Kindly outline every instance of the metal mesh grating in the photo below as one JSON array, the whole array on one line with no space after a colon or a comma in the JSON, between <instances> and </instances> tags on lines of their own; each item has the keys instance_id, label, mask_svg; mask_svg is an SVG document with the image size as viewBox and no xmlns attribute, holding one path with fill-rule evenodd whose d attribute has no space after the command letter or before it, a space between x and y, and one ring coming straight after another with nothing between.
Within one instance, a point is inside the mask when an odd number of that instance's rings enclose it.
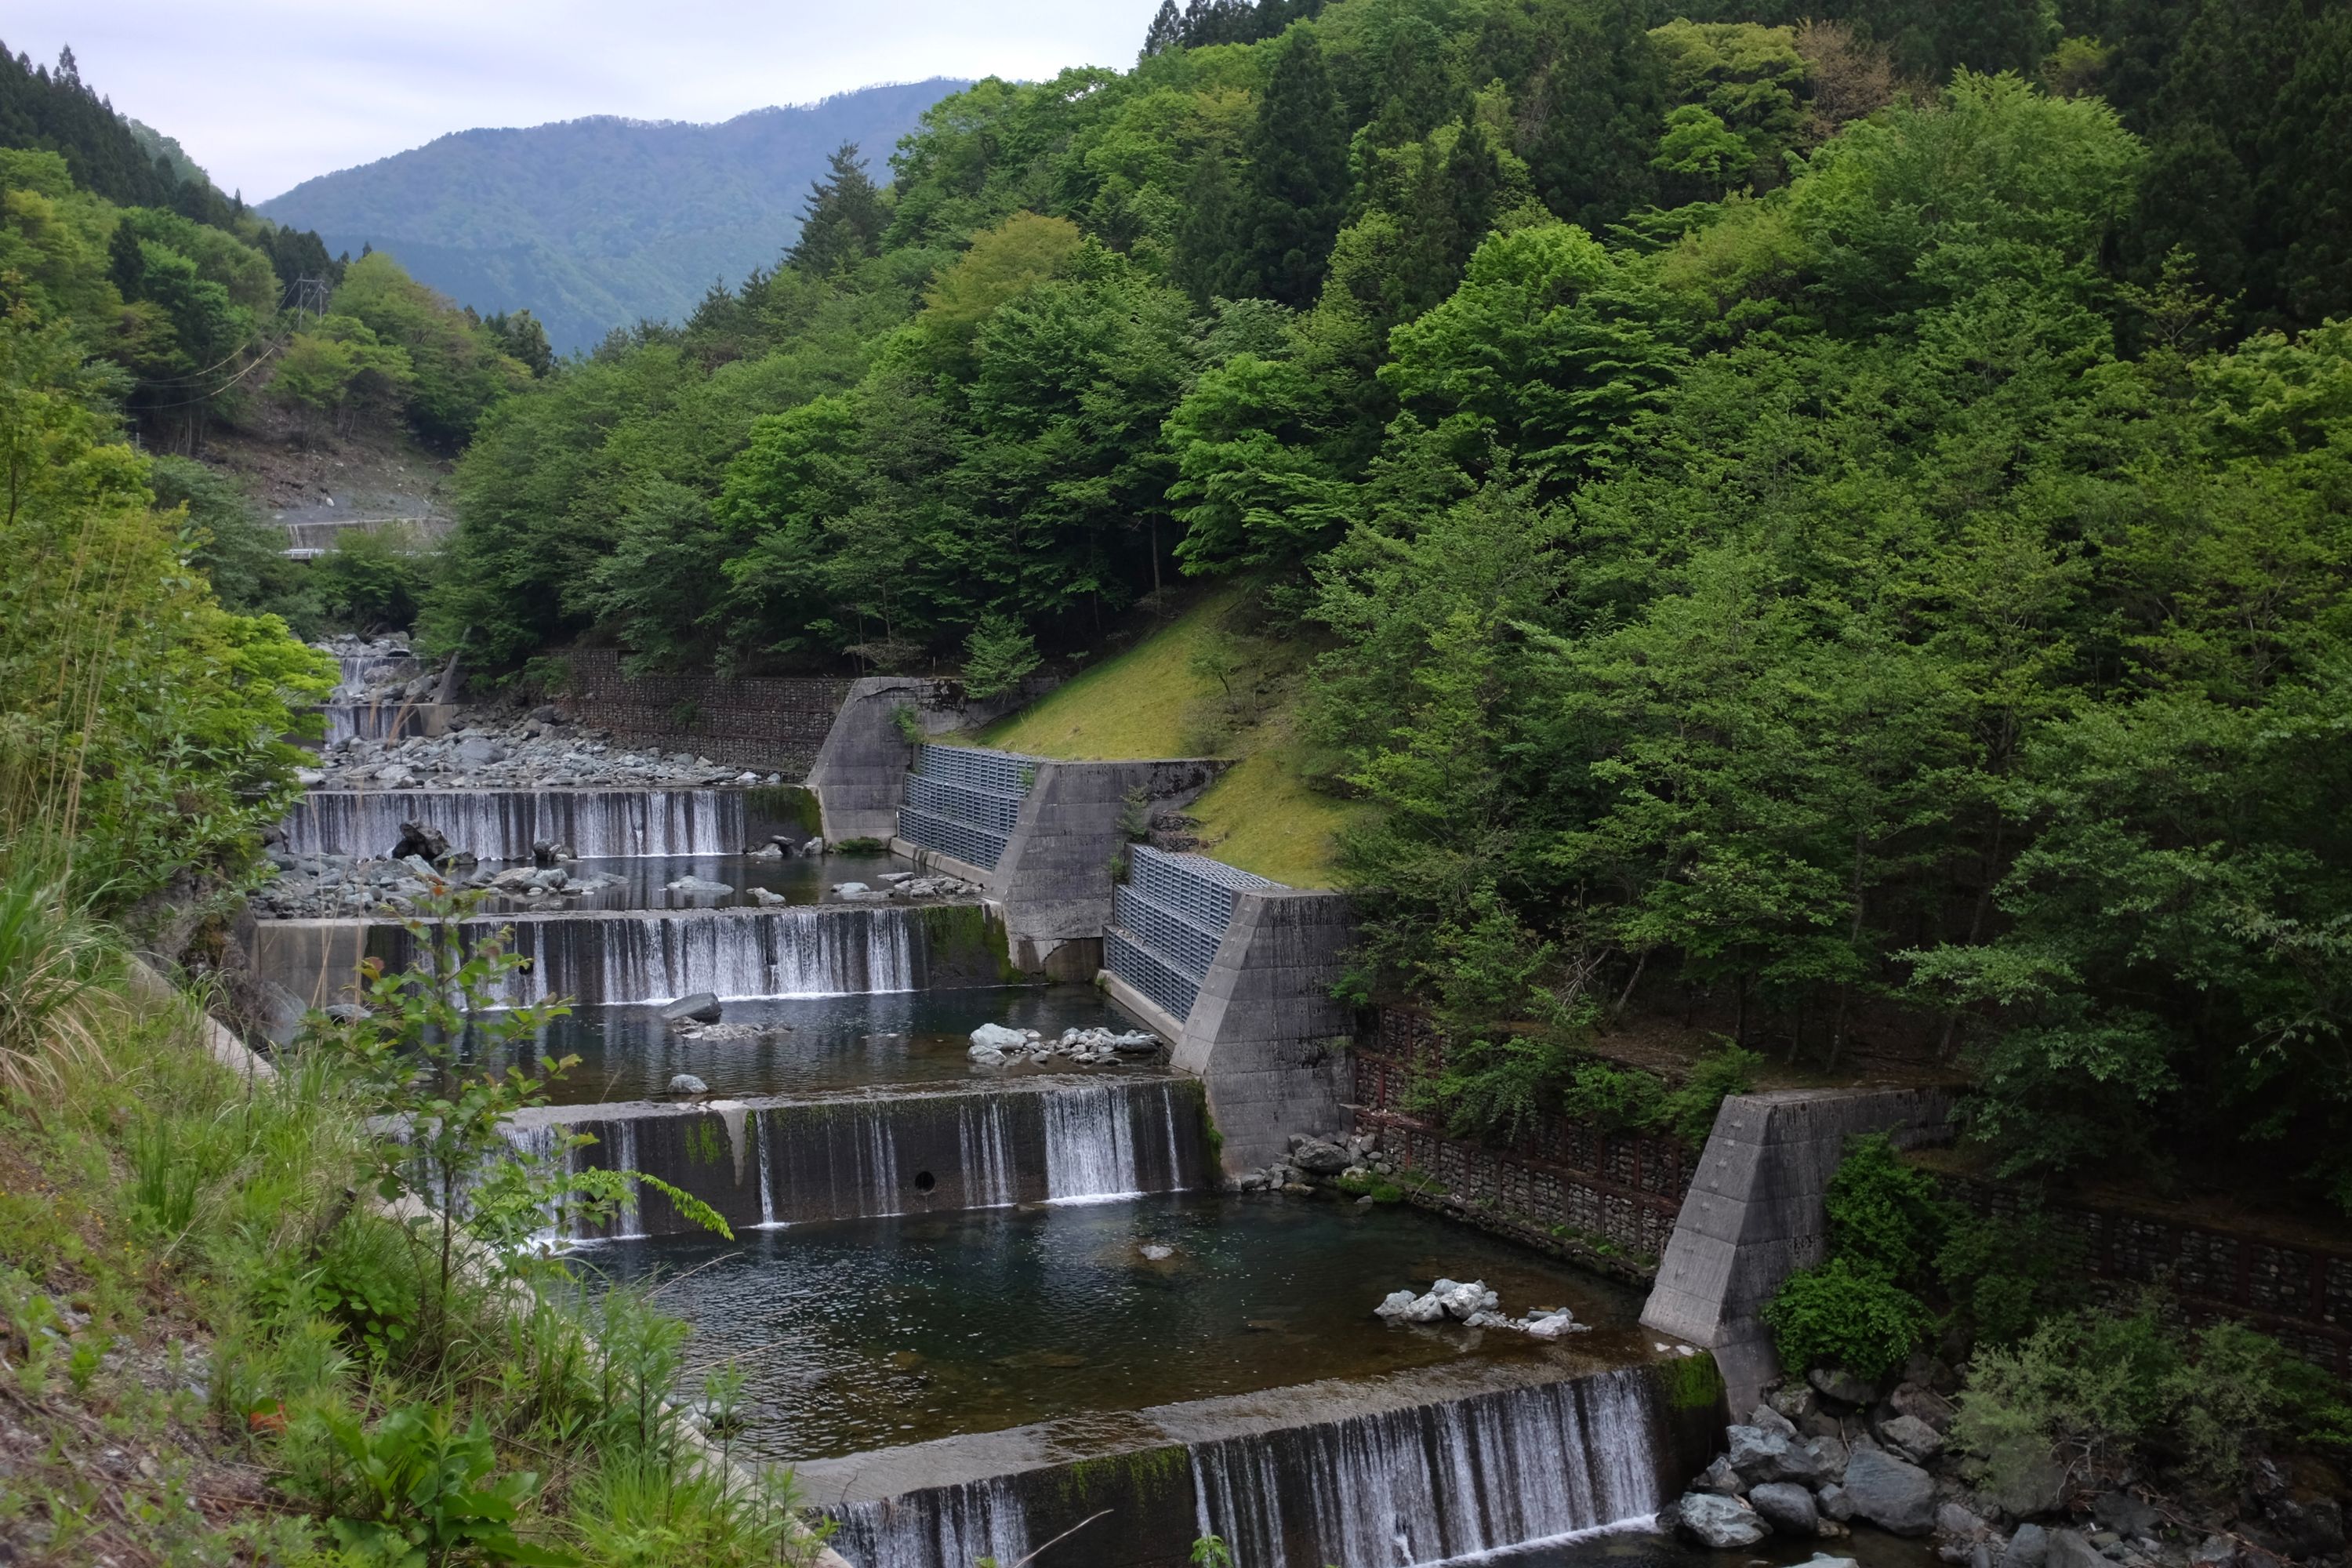
<instances>
[{"instance_id":1,"label":"metal mesh grating","mask_svg":"<svg viewBox=\"0 0 2352 1568\"><path fill-rule=\"evenodd\" d=\"M1156 951L1175 967L1197 979L1205 976L1222 939L1222 932L1206 930L1129 885L1115 889L1114 923Z\"/></svg>"},{"instance_id":2,"label":"metal mesh grating","mask_svg":"<svg viewBox=\"0 0 2352 1568\"><path fill-rule=\"evenodd\" d=\"M1202 856L1174 854L1136 845L1130 849L1129 882L1115 890L1113 928L1106 933L1105 966L1181 1020L1185 1019L1232 920L1237 892L1282 885Z\"/></svg>"},{"instance_id":3,"label":"metal mesh grating","mask_svg":"<svg viewBox=\"0 0 2352 1568\"><path fill-rule=\"evenodd\" d=\"M1158 954L1131 939L1125 931L1114 928L1105 934L1105 963L1109 972L1136 989L1180 1022L1187 1018L1198 994L1198 982L1174 969Z\"/></svg>"},{"instance_id":4,"label":"metal mesh grating","mask_svg":"<svg viewBox=\"0 0 2352 1568\"><path fill-rule=\"evenodd\" d=\"M908 778L906 801L899 814L899 834L906 839L989 870L995 868L1019 817L1022 802L1034 782L1037 760L1017 754L971 748L926 745L919 748Z\"/></svg>"}]
</instances>

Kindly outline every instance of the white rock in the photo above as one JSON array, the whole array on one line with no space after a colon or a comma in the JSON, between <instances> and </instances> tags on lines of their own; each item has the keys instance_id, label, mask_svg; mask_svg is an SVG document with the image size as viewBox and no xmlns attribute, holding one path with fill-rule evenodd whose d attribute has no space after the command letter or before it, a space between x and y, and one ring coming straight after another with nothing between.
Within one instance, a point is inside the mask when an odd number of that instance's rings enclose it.
<instances>
[{"instance_id":1,"label":"white rock","mask_svg":"<svg viewBox=\"0 0 2352 1568\"><path fill-rule=\"evenodd\" d=\"M1462 1283L1442 1280L1433 1291L1446 1313L1459 1321L1466 1321L1482 1312L1491 1312L1499 1303L1499 1296L1478 1280Z\"/></svg>"},{"instance_id":2,"label":"white rock","mask_svg":"<svg viewBox=\"0 0 2352 1568\"><path fill-rule=\"evenodd\" d=\"M1422 1321L1412 1316L1419 1300L1409 1289L1391 1292L1374 1310L1375 1316L1389 1322Z\"/></svg>"},{"instance_id":3,"label":"white rock","mask_svg":"<svg viewBox=\"0 0 2352 1568\"><path fill-rule=\"evenodd\" d=\"M1026 1045L1026 1037L1020 1031L997 1024L982 1024L971 1032L970 1037L975 1054L982 1049L1003 1052L1020 1048Z\"/></svg>"},{"instance_id":4,"label":"white rock","mask_svg":"<svg viewBox=\"0 0 2352 1568\"><path fill-rule=\"evenodd\" d=\"M1150 1261L1162 1261L1173 1256L1173 1248L1165 1245L1154 1244L1145 1244L1139 1249L1142 1257Z\"/></svg>"}]
</instances>

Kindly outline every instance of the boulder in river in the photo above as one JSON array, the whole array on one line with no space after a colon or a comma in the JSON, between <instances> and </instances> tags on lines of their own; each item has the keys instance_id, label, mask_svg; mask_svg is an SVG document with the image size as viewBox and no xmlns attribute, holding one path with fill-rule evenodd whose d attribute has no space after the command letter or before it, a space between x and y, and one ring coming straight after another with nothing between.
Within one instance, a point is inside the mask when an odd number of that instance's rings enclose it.
<instances>
[{"instance_id":1,"label":"boulder in river","mask_svg":"<svg viewBox=\"0 0 2352 1568\"><path fill-rule=\"evenodd\" d=\"M1874 1448L1860 1447L1851 1455L1842 1484L1856 1516L1898 1535L1926 1535L1934 1529L1936 1499L1933 1479L1917 1466Z\"/></svg>"},{"instance_id":2,"label":"boulder in river","mask_svg":"<svg viewBox=\"0 0 2352 1568\"><path fill-rule=\"evenodd\" d=\"M971 1031L971 1054L975 1056L985 1050L1001 1052L1025 1048L1029 1042L1024 1032L1003 1026L991 1023L982 1025Z\"/></svg>"},{"instance_id":3,"label":"boulder in river","mask_svg":"<svg viewBox=\"0 0 2352 1568\"><path fill-rule=\"evenodd\" d=\"M1752 1546L1769 1533L1766 1521L1743 1500L1711 1493L1693 1492L1685 1495L1671 1510L1675 1526L1683 1533L1706 1546L1719 1551Z\"/></svg>"},{"instance_id":4,"label":"boulder in river","mask_svg":"<svg viewBox=\"0 0 2352 1568\"><path fill-rule=\"evenodd\" d=\"M1806 1487L1793 1482L1771 1482L1752 1488L1747 1495L1748 1502L1766 1521L1783 1533L1810 1538L1818 1534L1819 1516L1814 1496Z\"/></svg>"},{"instance_id":5,"label":"boulder in river","mask_svg":"<svg viewBox=\"0 0 2352 1568\"><path fill-rule=\"evenodd\" d=\"M723 1016L721 1004L713 993L704 992L681 998L664 1008L661 1015L666 1023L676 1024L684 1022L716 1023Z\"/></svg>"},{"instance_id":6,"label":"boulder in river","mask_svg":"<svg viewBox=\"0 0 2352 1568\"><path fill-rule=\"evenodd\" d=\"M391 859L403 860L414 857L432 864L437 864L451 855L451 847L446 836L436 826L427 823L411 821L401 824L401 836L391 855Z\"/></svg>"},{"instance_id":7,"label":"boulder in river","mask_svg":"<svg viewBox=\"0 0 2352 1568\"><path fill-rule=\"evenodd\" d=\"M705 1081L691 1074L681 1073L674 1076L668 1081L667 1088L670 1093L688 1095L699 1095L709 1092L709 1087Z\"/></svg>"}]
</instances>

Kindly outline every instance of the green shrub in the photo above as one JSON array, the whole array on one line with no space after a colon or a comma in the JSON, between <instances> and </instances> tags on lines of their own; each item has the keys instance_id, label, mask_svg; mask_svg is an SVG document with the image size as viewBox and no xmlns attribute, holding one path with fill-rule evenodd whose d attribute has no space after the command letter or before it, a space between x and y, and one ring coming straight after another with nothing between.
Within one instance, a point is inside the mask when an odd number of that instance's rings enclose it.
<instances>
[{"instance_id":1,"label":"green shrub","mask_svg":"<svg viewBox=\"0 0 2352 1568\"><path fill-rule=\"evenodd\" d=\"M1997 1485L2053 1453L2063 1460L2104 1467L2153 1459L2168 1461L2202 1485L2226 1489L2238 1483L2263 1441L2286 1435L2339 1441L2348 1430L2341 1390L2270 1338L2237 1323L2219 1322L2194 1333L2166 1324L2150 1307L2126 1316L2091 1310L2049 1319L2017 1345L1982 1347L1973 1360L1952 1431L1953 1439Z\"/></svg>"},{"instance_id":2,"label":"green shrub","mask_svg":"<svg viewBox=\"0 0 2352 1568\"><path fill-rule=\"evenodd\" d=\"M861 837L838 840L828 846L832 852L845 855L877 855L888 852L888 843L885 839L868 837Z\"/></svg>"},{"instance_id":3,"label":"green shrub","mask_svg":"<svg viewBox=\"0 0 2352 1568\"><path fill-rule=\"evenodd\" d=\"M1760 1054L1728 1043L1698 1058L1683 1085L1663 1097L1655 1124L1695 1149L1702 1147L1712 1131L1722 1100L1733 1095L1747 1093L1754 1087L1755 1075L1763 1059Z\"/></svg>"},{"instance_id":4,"label":"green shrub","mask_svg":"<svg viewBox=\"0 0 2352 1568\"><path fill-rule=\"evenodd\" d=\"M1841 1163L1827 1186L1825 1200L1832 1252L1874 1267L1903 1285L1918 1287L1929 1280L1931 1266L1956 1222L1956 1214L1927 1173L1902 1163L1890 1140L1881 1133L1850 1139Z\"/></svg>"},{"instance_id":5,"label":"green shrub","mask_svg":"<svg viewBox=\"0 0 2352 1568\"><path fill-rule=\"evenodd\" d=\"M1934 1315L1922 1300L1897 1284L1882 1268L1843 1255L1833 1255L1824 1263L1790 1276L1762 1310L1783 1365L1792 1370L1833 1363L1873 1380L1904 1360L1934 1325Z\"/></svg>"},{"instance_id":6,"label":"green shrub","mask_svg":"<svg viewBox=\"0 0 2352 1568\"><path fill-rule=\"evenodd\" d=\"M1040 659L1033 638L1018 621L1003 614L985 616L970 635L965 650L964 688L970 696L986 699L1013 689L1039 666Z\"/></svg>"},{"instance_id":7,"label":"green shrub","mask_svg":"<svg viewBox=\"0 0 2352 1568\"><path fill-rule=\"evenodd\" d=\"M1961 1219L1954 1223L1936 1259L1936 1270L1958 1322L1978 1344L2006 1345L2022 1341L2043 1319L2079 1310L2087 1302L2077 1243L2034 1210L2019 1215Z\"/></svg>"}]
</instances>

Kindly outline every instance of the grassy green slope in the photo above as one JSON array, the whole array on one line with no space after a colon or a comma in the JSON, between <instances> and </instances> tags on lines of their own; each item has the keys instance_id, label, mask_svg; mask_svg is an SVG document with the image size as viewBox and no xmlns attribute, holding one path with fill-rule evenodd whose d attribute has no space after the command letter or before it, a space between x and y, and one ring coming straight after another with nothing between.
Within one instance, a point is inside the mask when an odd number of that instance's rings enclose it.
<instances>
[{"instance_id":1,"label":"grassy green slope","mask_svg":"<svg viewBox=\"0 0 2352 1568\"><path fill-rule=\"evenodd\" d=\"M1333 886L1333 834L1361 807L1315 791L1304 773L1295 697L1295 658L1228 636L1240 595L1226 592L1213 595L1131 648L1076 678L1037 702L988 727L979 737L984 744L1038 756L1085 761L1210 754L1237 759L1232 768L1192 806L1208 852L1231 864L1294 887ZM1252 705L1236 720L1223 683L1205 667L1206 657L1221 646L1240 650L1228 679L1234 689L1273 690L1272 700Z\"/></svg>"}]
</instances>

